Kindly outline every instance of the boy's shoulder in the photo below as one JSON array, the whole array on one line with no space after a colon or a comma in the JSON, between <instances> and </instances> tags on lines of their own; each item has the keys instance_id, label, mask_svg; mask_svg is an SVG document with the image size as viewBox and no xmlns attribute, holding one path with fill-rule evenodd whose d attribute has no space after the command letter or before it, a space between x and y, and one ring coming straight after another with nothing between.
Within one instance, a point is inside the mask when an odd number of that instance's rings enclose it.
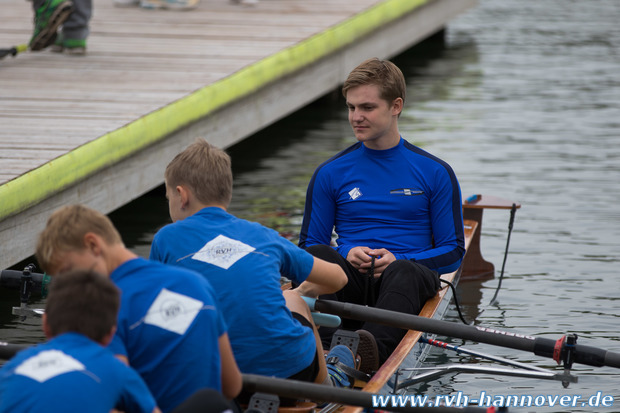
<instances>
[{"instance_id":1,"label":"boy's shoulder","mask_svg":"<svg viewBox=\"0 0 620 413\"><path fill-rule=\"evenodd\" d=\"M41 377L46 378L58 374L74 371L80 371L86 369L85 364L104 365L108 369L115 369L124 370L127 366L115 357L108 349L78 333L62 333L47 342L36 345L20 352L4 366L9 369L42 382Z\"/></svg>"},{"instance_id":2,"label":"boy's shoulder","mask_svg":"<svg viewBox=\"0 0 620 413\"><path fill-rule=\"evenodd\" d=\"M171 264L153 260L148 260L144 258L137 258L136 261L142 267L139 271L144 274L148 274L150 278L155 279L158 277L164 277L168 279L180 279L188 281L193 281L197 283L204 283L205 279L200 273L189 268L178 265Z\"/></svg>"}]
</instances>

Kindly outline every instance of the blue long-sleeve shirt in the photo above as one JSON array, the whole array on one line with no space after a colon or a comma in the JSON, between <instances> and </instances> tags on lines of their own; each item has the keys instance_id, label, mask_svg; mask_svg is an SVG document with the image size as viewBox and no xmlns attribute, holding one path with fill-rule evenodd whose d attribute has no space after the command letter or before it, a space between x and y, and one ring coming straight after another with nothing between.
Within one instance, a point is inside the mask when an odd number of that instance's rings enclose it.
<instances>
[{"instance_id":1,"label":"blue long-sleeve shirt","mask_svg":"<svg viewBox=\"0 0 620 413\"><path fill-rule=\"evenodd\" d=\"M318 167L309 183L299 245L303 248L318 244L330 244L333 229L337 234L337 250L345 259L352 247L363 246L375 249L386 248L398 259L411 259L441 273L452 272L459 267L465 253L463 226L461 194L457 179L452 169L447 163L401 138L398 146L385 150L372 150L358 142L325 162Z\"/></svg>"}]
</instances>

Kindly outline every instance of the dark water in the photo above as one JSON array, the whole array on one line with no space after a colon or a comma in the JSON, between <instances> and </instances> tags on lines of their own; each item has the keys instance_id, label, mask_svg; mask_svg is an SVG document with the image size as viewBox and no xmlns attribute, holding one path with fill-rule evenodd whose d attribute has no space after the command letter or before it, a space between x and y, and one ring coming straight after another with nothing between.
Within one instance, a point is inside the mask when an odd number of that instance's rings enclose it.
<instances>
[{"instance_id":1,"label":"dark water","mask_svg":"<svg viewBox=\"0 0 620 413\"><path fill-rule=\"evenodd\" d=\"M489 306L499 279L462 283L459 290L465 316L485 326L556 339L568 332L579 334L579 343L620 352L620 2L613 0L482 0L476 8L450 23L445 43L427 42L394 59L406 75L408 83L408 101L400 122L402 136L449 162L459 178L464 196L480 193L498 196L523 203L517 214L498 305ZM337 91L229 150L233 158L235 183L231 213L275 228L293 241L297 240L307 183L315 167L332 154L354 142L343 102ZM411 389L429 394L445 394L458 391L475 398L483 390L492 395L583 395L585 400L599 391L614 398L614 407L570 407L511 409L517 411L620 411L620 369L574 366L580 381L564 390L559 382L476 374L452 374ZM147 257L153 233L169 220L162 190L153 192L111 215L130 248ZM508 211L486 211L483 227L483 255L500 269L507 235ZM4 316L0 320L0 337L16 342L34 342L42 338L36 320L21 321ZM466 343L472 349L552 369L555 362L522 352L487 345ZM17 305L16 292L0 292L0 314L10 314L10 305ZM462 362L468 358L445 353L433 355L431 362ZM453 309L448 318L457 321Z\"/></svg>"}]
</instances>

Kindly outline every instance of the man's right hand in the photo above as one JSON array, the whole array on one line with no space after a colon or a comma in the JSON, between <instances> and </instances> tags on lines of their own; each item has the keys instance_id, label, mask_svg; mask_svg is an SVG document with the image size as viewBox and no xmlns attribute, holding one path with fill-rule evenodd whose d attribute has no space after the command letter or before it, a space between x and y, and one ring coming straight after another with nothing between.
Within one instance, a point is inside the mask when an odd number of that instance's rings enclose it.
<instances>
[{"instance_id":1,"label":"man's right hand","mask_svg":"<svg viewBox=\"0 0 620 413\"><path fill-rule=\"evenodd\" d=\"M362 268L366 263L368 268L373 257L369 254L372 249L368 247L362 246L351 248L347 256L347 260L359 271L363 273L367 273L367 269Z\"/></svg>"}]
</instances>

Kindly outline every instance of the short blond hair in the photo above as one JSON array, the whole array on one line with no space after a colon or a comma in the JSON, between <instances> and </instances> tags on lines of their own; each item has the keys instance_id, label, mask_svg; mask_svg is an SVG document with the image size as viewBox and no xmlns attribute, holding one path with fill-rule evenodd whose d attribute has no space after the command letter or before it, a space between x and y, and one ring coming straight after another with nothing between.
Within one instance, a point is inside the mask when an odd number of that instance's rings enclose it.
<instances>
[{"instance_id":1,"label":"short blond hair","mask_svg":"<svg viewBox=\"0 0 620 413\"><path fill-rule=\"evenodd\" d=\"M233 181L230 157L226 152L210 144L205 139L198 139L174 158L168 165L164 175L168 187L175 187L179 185L187 186L192 192L199 202L206 204L216 203L228 207L232 198L232 189Z\"/></svg>"},{"instance_id":2,"label":"short blond hair","mask_svg":"<svg viewBox=\"0 0 620 413\"><path fill-rule=\"evenodd\" d=\"M67 251L80 251L84 249L84 237L89 231L98 235L111 245L122 243L121 237L109 218L104 214L83 205L76 204L62 207L55 211L49 218L45 228L40 234L37 242L35 256L41 268L47 271L57 264L55 256L58 252Z\"/></svg>"},{"instance_id":3,"label":"short blond hair","mask_svg":"<svg viewBox=\"0 0 620 413\"><path fill-rule=\"evenodd\" d=\"M406 93L406 84L404 76L401 70L393 63L389 61L376 58L372 58L363 62L351 71L344 83L342 89L343 96L346 98L349 90L356 87L366 85L375 85L379 87L381 98L389 103L400 97L405 103Z\"/></svg>"}]
</instances>

